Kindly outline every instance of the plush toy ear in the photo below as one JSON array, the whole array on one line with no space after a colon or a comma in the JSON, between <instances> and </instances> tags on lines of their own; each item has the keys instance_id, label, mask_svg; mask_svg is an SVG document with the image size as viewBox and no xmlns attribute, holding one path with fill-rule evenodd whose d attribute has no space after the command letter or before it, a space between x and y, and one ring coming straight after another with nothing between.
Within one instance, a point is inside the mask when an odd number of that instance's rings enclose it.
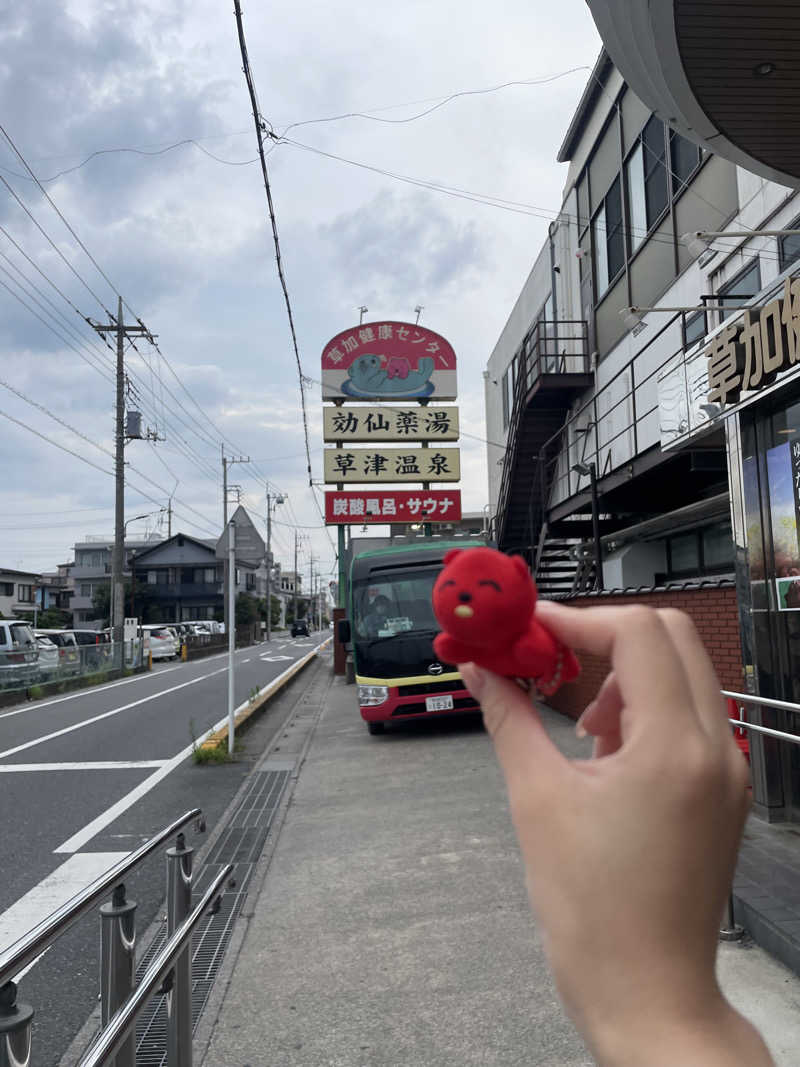
<instances>
[{"instance_id":1,"label":"plush toy ear","mask_svg":"<svg viewBox=\"0 0 800 1067\"><path fill-rule=\"evenodd\" d=\"M448 550L443 559L444 564L447 564L451 562L458 556L462 553L463 550L458 548L455 548Z\"/></svg>"},{"instance_id":2,"label":"plush toy ear","mask_svg":"<svg viewBox=\"0 0 800 1067\"><path fill-rule=\"evenodd\" d=\"M528 565L523 557L519 555L511 556L511 561L519 574L519 575L525 578L530 578L530 573Z\"/></svg>"}]
</instances>

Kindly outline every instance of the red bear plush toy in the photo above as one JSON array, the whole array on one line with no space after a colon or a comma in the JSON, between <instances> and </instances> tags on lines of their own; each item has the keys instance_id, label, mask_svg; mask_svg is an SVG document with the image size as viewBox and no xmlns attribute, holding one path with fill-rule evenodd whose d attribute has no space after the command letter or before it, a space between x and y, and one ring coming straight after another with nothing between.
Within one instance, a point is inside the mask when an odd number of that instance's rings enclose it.
<instances>
[{"instance_id":1,"label":"red bear plush toy","mask_svg":"<svg viewBox=\"0 0 800 1067\"><path fill-rule=\"evenodd\" d=\"M438 658L450 664L472 662L503 676L532 679L542 695L550 695L564 682L571 680L579 673L579 665L572 651L557 639L535 616L537 590L524 559L519 556L510 557L493 549L482 547L449 550L444 558L445 565L434 586L433 610L444 631L435 638L434 647Z\"/></svg>"}]
</instances>

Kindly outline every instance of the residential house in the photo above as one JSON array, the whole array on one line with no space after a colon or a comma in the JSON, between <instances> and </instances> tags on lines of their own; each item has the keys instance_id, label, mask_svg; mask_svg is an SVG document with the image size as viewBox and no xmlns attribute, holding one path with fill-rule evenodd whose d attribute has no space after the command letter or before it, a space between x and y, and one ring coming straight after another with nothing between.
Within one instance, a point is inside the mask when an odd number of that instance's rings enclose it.
<instances>
[{"instance_id":1,"label":"residential house","mask_svg":"<svg viewBox=\"0 0 800 1067\"><path fill-rule=\"evenodd\" d=\"M33 611L36 599L36 591L40 581L40 575L36 573L9 569L0 569L0 614L6 618L14 618L19 611Z\"/></svg>"}]
</instances>

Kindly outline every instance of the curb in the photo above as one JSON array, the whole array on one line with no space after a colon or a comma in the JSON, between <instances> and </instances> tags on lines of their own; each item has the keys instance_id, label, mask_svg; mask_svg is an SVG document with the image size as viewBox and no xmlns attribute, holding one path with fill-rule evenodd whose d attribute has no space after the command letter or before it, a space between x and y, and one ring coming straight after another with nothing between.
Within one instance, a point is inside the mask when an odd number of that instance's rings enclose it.
<instances>
[{"instance_id":1,"label":"curb","mask_svg":"<svg viewBox=\"0 0 800 1067\"><path fill-rule=\"evenodd\" d=\"M234 731L236 732L258 712L322 651L326 649L333 639L329 637L292 665L284 672L261 689L253 700L244 701L234 712ZM200 749L213 749L227 743L229 726L226 724L206 737L198 747Z\"/></svg>"}]
</instances>

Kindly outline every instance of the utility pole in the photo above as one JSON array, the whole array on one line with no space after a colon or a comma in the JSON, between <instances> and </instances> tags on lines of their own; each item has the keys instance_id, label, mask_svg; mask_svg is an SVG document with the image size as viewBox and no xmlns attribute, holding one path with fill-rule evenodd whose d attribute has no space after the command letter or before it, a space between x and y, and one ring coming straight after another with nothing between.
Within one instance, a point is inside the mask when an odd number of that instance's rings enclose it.
<instances>
[{"instance_id":1,"label":"utility pole","mask_svg":"<svg viewBox=\"0 0 800 1067\"><path fill-rule=\"evenodd\" d=\"M124 459L125 437L125 400L124 347L126 336L145 336L153 344L155 338L143 324L135 326L124 326L122 296L118 300L118 310L117 319L108 324L96 324L90 321L90 325L101 335L116 334L116 390L115 413L115 534L112 561L110 616L113 643L121 644L123 640L124 598L123 572L124 568Z\"/></svg>"},{"instance_id":2,"label":"utility pole","mask_svg":"<svg viewBox=\"0 0 800 1067\"><path fill-rule=\"evenodd\" d=\"M246 463L250 461L250 457L226 457L223 443L221 447L221 458L223 470L223 530L228 529L228 468L237 463ZM229 558L226 553L224 562L223 585L224 589L223 600L223 614L225 630L227 634L230 625L235 623L229 611L229 602L230 598L228 594L229 584Z\"/></svg>"},{"instance_id":3,"label":"utility pole","mask_svg":"<svg viewBox=\"0 0 800 1067\"><path fill-rule=\"evenodd\" d=\"M309 616L311 629L314 630L314 602L313 598L314 588L314 556L310 554L309 592Z\"/></svg>"},{"instance_id":4,"label":"utility pole","mask_svg":"<svg viewBox=\"0 0 800 1067\"><path fill-rule=\"evenodd\" d=\"M167 511L168 517L168 538L171 538L172 514L172 497L169 497L168 502L168 507Z\"/></svg>"},{"instance_id":5,"label":"utility pole","mask_svg":"<svg viewBox=\"0 0 800 1067\"><path fill-rule=\"evenodd\" d=\"M296 623L298 619L297 610L297 597L299 577L297 570L298 538L297 530L295 528L294 535L294 575L293 588L294 592L293 603L293 618Z\"/></svg>"},{"instance_id":6,"label":"utility pole","mask_svg":"<svg viewBox=\"0 0 800 1067\"><path fill-rule=\"evenodd\" d=\"M267 485L266 493L267 515L267 550L266 554L267 564L267 641L271 642L271 591L272 585L271 581L272 575L271 542L271 526L272 520L271 516L272 508L284 503L284 497L279 494L271 494Z\"/></svg>"}]
</instances>

